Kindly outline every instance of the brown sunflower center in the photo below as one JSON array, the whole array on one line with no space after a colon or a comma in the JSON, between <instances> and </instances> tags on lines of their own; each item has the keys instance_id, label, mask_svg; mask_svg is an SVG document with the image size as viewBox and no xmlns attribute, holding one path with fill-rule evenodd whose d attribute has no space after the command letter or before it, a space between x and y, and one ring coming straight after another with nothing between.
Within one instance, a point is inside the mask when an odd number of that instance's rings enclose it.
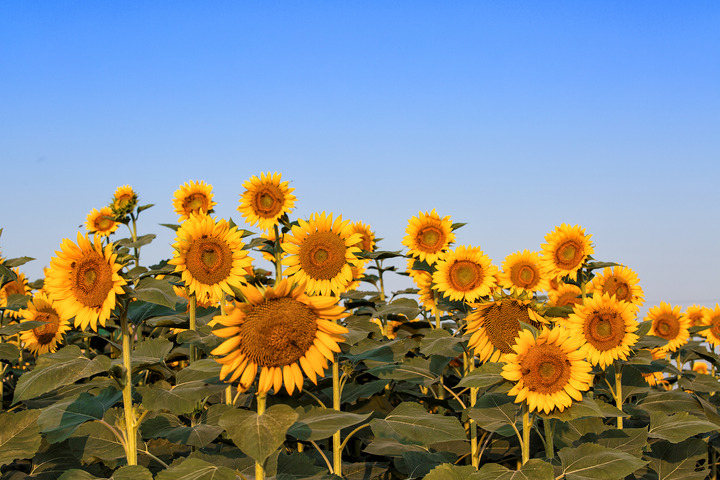
<instances>
[{"instance_id":1,"label":"brown sunflower center","mask_svg":"<svg viewBox=\"0 0 720 480\"><path fill-rule=\"evenodd\" d=\"M530 319L528 312L529 307L513 299L505 299L500 302L496 302L485 308L483 326L487 335L489 340L496 349L505 354L513 352L512 347L515 343L516 338L520 329L520 322L524 322L534 326L539 326L536 322Z\"/></svg>"},{"instance_id":2,"label":"brown sunflower center","mask_svg":"<svg viewBox=\"0 0 720 480\"><path fill-rule=\"evenodd\" d=\"M525 288L532 288L539 282L539 275L535 266L528 264L518 264L511 269L511 282L515 285Z\"/></svg>"},{"instance_id":3,"label":"brown sunflower center","mask_svg":"<svg viewBox=\"0 0 720 480\"><path fill-rule=\"evenodd\" d=\"M584 324L584 334L586 341L600 351L606 351L617 347L621 345L626 333L625 322L616 310L609 308L605 308L591 312Z\"/></svg>"},{"instance_id":4,"label":"brown sunflower center","mask_svg":"<svg viewBox=\"0 0 720 480\"><path fill-rule=\"evenodd\" d=\"M557 345L547 344L539 344L530 348L523 357L520 363L522 377L526 386L530 391L542 394L552 394L563 390L569 380L571 373L571 364L566 354Z\"/></svg>"},{"instance_id":5,"label":"brown sunflower center","mask_svg":"<svg viewBox=\"0 0 720 480\"><path fill-rule=\"evenodd\" d=\"M437 252L442 248L445 242L445 233L438 227L434 225L430 225L424 227L419 230L416 236L417 245L418 249L428 252Z\"/></svg>"},{"instance_id":6,"label":"brown sunflower center","mask_svg":"<svg viewBox=\"0 0 720 480\"><path fill-rule=\"evenodd\" d=\"M720 316L715 316L711 318L711 326L709 330L716 339L720 339Z\"/></svg>"},{"instance_id":7,"label":"brown sunflower center","mask_svg":"<svg viewBox=\"0 0 720 480\"><path fill-rule=\"evenodd\" d=\"M674 316L670 314L662 314L653 321L654 330L656 335L667 340L673 340L679 335L680 327L678 319Z\"/></svg>"},{"instance_id":8,"label":"brown sunflower center","mask_svg":"<svg viewBox=\"0 0 720 480\"><path fill-rule=\"evenodd\" d=\"M71 289L78 301L88 307L97 308L101 307L107 298L113 287L112 270L106 259L94 250L83 252L83 257L71 264Z\"/></svg>"},{"instance_id":9,"label":"brown sunflower center","mask_svg":"<svg viewBox=\"0 0 720 480\"><path fill-rule=\"evenodd\" d=\"M484 276L482 266L467 260L458 260L453 263L450 268L448 273L448 282L453 289L459 291L471 291L479 284L481 284Z\"/></svg>"},{"instance_id":10,"label":"brown sunflower center","mask_svg":"<svg viewBox=\"0 0 720 480\"><path fill-rule=\"evenodd\" d=\"M603 286L603 293L608 293L611 295L615 295L618 300L631 301L632 297L631 289L627 283L621 279L617 278L613 276L606 280Z\"/></svg>"},{"instance_id":11,"label":"brown sunflower center","mask_svg":"<svg viewBox=\"0 0 720 480\"><path fill-rule=\"evenodd\" d=\"M304 272L310 277L317 280L328 280L333 278L339 274L346 262L346 248L344 240L337 234L333 232L313 232L304 240L300 247L299 256L299 262Z\"/></svg>"},{"instance_id":12,"label":"brown sunflower center","mask_svg":"<svg viewBox=\"0 0 720 480\"><path fill-rule=\"evenodd\" d=\"M39 345L46 345L50 344L57 334L60 320L57 314L53 311L38 311L32 320L46 322L44 326L37 327L33 329L33 333Z\"/></svg>"},{"instance_id":13,"label":"brown sunflower center","mask_svg":"<svg viewBox=\"0 0 720 480\"><path fill-rule=\"evenodd\" d=\"M229 276L232 269L232 253L228 244L220 239L203 236L202 238L195 239L188 250L186 256L186 262L187 268L194 279L206 285L214 285L226 280Z\"/></svg>"},{"instance_id":14,"label":"brown sunflower center","mask_svg":"<svg viewBox=\"0 0 720 480\"><path fill-rule=\"evenodd\" d=\"M242 338L242 342L239 348L245 353L250 361L255 363L260 367L275 367L289 365L297 361L306 354L316 337L318 317L308 305L289 297L282 297L269 300L252 308L246 315L245 322L241 325L239 334Z\"/></svg>"},{"instance_id":15,"label":"brown sunflower center","mask_svg":"<svg viewBox=\"0 0 720 480\"><path fill-rule=\"evenodd\" d=\"M187 196L183 199L183 210L187 213L198 212L201 208L206 214L208 211L208 207L209 203L208 199L205 194L199 193L194 193Z\"/></svg>"},{"instance_id":16,"label":"brown sunflower center","mask_svg":"<svg viewBox=\"0 0 720 480\"><path fill-rule=\"evenodd\" d=\"M252 198L251 206L257 216L263 218L274 218L282 209L284 201L284 196L282 191L275 185L264 185L257 190Z\"/></svg>"},{"instance_id":17,"label":"brown sunflower center","mask_svg":"<svg viewBox=\"0 0 720 480\"><path fill-rule=\"evenodd\" d=\"M582 260L584 250L581 244L572 239L568 239L557 247L555 250L555 259L558 267L565 270L571 270L578 266Z\"/></svg>"},{"instance_id":18,"label":"brown sunflower center","mask_svg":"<svg viewBox=\"0 0 720 480\"><path fill-rule=\"evenodd\" d=\"M114 221L106 216L102 215L97 217L95 221L95 227L97 231L103 232L112 228L114 224Z\"/></svg>"},{"instance_id":19,"label":"brown sunflower center","mask_svg":"<svg viewBox=\"0 0 720 480\"><path fill-rule=\"evenodd\" d=\"M19 294L24 295L25 293L24 285L20 282L16 281L11 281L1 288L8 297L14 294Z\"/></svg>"}]
</instances>

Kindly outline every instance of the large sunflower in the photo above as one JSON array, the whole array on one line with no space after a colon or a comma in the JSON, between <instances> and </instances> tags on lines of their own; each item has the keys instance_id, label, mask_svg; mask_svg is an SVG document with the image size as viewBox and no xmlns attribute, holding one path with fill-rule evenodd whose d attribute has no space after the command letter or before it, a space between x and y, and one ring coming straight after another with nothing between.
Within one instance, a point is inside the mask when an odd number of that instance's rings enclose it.
<instances>
[{"instance_id":1,"label":"large sunflower","mask_svg":"<svg viewBox=\"0 0 720 480\"><path fill-rule=\"evenodd\" d=\"M66 320L75 317L74 325L84 330L88 326L96 332L98 322L104 326L116 304L116 295L123 293L123 286L127 283L118 273L123 266L115 262L117 255L113 251L113 244L109 244L102 248L99 237L95 237L94 243L89 240L87 235L77 234L77 245L67 238L62 241L60 251L56 251L57 256L52 258L46 276L44 287L61 319Z\"/></svg>"},{"instance_id":2,"label":"large sunflower","mask_svg":"<svg viewBox=\"0 0 720 480\"><path fill-rule=\"evenodd\" d=\"M543 266L538 253L525 250L522 252L517 252L507 256L502 266L502 271L498 276L498 282L503 288L510 289L514 288L521 292L524 291L531 294L539 291L545 291L549 289L549 278Z\"/></svg>"},{"instance_id":3,"label":"large sunflower","mask_svg":"<svg viewBox=\"0 0 720 480\"><path fill-rule=\"evenodd\" d=\"M516 383L507 395L515 396L515 403L526 402L530 411L544 412L548 414L555 409L562 411L572 405L572 401L582 401L582 391L588 391L592 383L591 366L584 358L580 348L582 344L582 337L572 336L565 328L557 327L551 330L544 328L536 339L529 330L521 330L516 344L513 348L514 352L504 357L505 364L501 374L505 379Z\"/></svg>"},{"instance_id":4,"label":"large sunflower","mask_svg":"<svg viewBox=\"0 0 720 480\"><path fill-rule=\"evenodd\" d=\"M564 325L568 326L571 335L584 338L586 343L582 347L583 355L594 365L598 365L603 369L618 359L625 360L630 353L630 347L636 344L640 337L633 332L637 331L638 325L635 315L637 307L632 303L621 300L607 294L596 293L591 297L586 299L584 304L576 305Z\"/></svg>"},{"instance_id":5,"label":"large sunflower","mask_svg":"<svg viewBox=\"0 0 720 480\"><path fill-rule=\"evenodd\" d=\"M111 208L106 206L101 208L100 210L94 209L87 215L86 222L86 229L91 233L104 237L108 236L116 231L121 223L114 221L114 215Z\"/></svg>"},{"instance_id":6,"label":"large sunflower","mask_svg":"<svg viewBox=\"0 0 720 480\"><path fill-rule=\"evenodd\" d=\"M260 178L253 176L242 184L246 191L241 195L240 204L238 208L247 223L257 224L260 229L271 230L283 215L290 212L294 207L296 198L291 192L295 189L290 187L287 181L281 182L281 173L261 173Z\"/></svg>"},{"instance_id":7,"label":"large sunflower","mask_svg":"<svg viewBox=\"0 0 720 480\"><path fill-rule=\"evenodd\" d=\"M538 328L547 321L537 311L532 301L503 295L500 299L482 303L466 317L466 332L472 334L467 346L473 349L475 354L481 362L500 362L503 355L512 353L523 322Z\"/></svg>"},{"instance_id":8,"label":"large sunflower","mask_svg":"<svg viewBox=\"0 0 720 480\"><path fill-rule=\"evenodd\" d=\"M252 260L243 248L244 245L241 234L236 227L231 227L223 218L216 222L210 215L193 213L180 227L177 232L176 242L173 244L174 256L168 263L175 265L175 272L180 273L183 281L191 294L195 294L199 302L210 303L220 302L224 292L233 296L232 287L239 288L244 281L245 269L251 265Z\"/></svg>"},{"instance_id":9,"label":"large sunflower","mask_svg":"<svg viewBox=\"0 0 720 480\"><path fill-rule=\"evenodd\" d=\"M111 208L116 217L123 217L133 211L138 202L138 196L128 184L117 188L110 205Z\"/></svg>"},{"instance_id":10,"label":"large sunflower","mask_svg":"<svg viewBox=\"0 0 720 480\"><path fill-rule=\"evenodd\" d=\"M675 351L685 344L689 337L690 320L687 316L682 314L680 306L673 306L661 301L661 305L652 307L647 313L645 320L651 321L652 325L649 334L666 339L669 342L658 350L666 353Z\"/></svg>"},{"instance_id":11,"label":"large sunflower","mask_svg":"<svg viewBox=\"0 0 720 480\"><path fill-rule=\"evenodd\" d=\"M548 292L549 305L559 307L584 303L581 297L582 291L578 286L572 284L558 283L556 288L551 288Z\"/></svg>"},{"instance_id":12,"label":"large sunflower","mask_svg":"<svg viewBox=\"0 0 720 480\"><path fill-rule=\"evenodd\" d=\"M24 309L20 312L25 321L41 321L46 323L42 326L21 333L20 339L31 353L37 355L55 351L65 332L70 329L69 322L60 318L59 314L46 294L41 291L34 295L33 299L28 304L27 309Z\"/></svg>"},{"instance_id":13,"label":"large sunflower","mask_svg":"<svg viewBox=\"0 0 720 480\"><path fill-rule=\"evenodd\" d=\"M446 250L451 243L455 241L455 236L452 230L452 223L449 215L441 219L434 209L430 213L426 213L419 212L418 216L410 218L406 231L406 236L402 239L402 244L408 247L408 255L431 264L435 263L442 252Z\"/></svg>"},{"instance_id":14,"label":"large sunflower","mask_svg":"<svg viewBox=\"0 0 720 480\"><path fill-rule=\"evenodd\" d=\"M491 259L478 247L471 247L459 246L454 250L449 251L442 256L435 266L436 270L433 274L432 278L437 290L452 301L474 302L481 297L489 295L497 285L497 267L491 264Z\"/></svg>"},{"instance_id":15,"label":"large sunflower","mask_svg":"<svg viewBox=\"0 0 720 480\"><path fill-rule=\"evenodd\" d=\"M354 280L352 268L360 266L363 262L356 255L360 251L355 245L360 241L361 235L353 232L348 220L343 221L340 215L334 221L332 213L327 215L323 212L313 214L308 221L298 220L299 225L293 226L291 231L292 235L286 236L281 248L289 255L282 260L286 268L283 274L299 283L305 284L308 294L337 295L347 290L347 286Z\"/></svg>"},{"instance_id":16,"label":"large sunflower","mask_svg":"<svg viewBox=\"0 0 720 480\"><path fill-rule=\"evenodd\" d=\"M640 306L644 303L643 292L642 288L638 285L639 281L635 272L630 268L623 266L607 267L589 283L587 289L588 293L607 293L614 296L619 300L623 300L634 304Z\"/></svg>"},{"instance_id":17,"label":"large sunflower","mask_svg":"<svg viewBox=\"0 0 720 480\"><path fill-rule=\"evenodd\" d=\"M586 235L585 230L578 225L572 227L566 224L563 224L545 236L546 243L541 245L542 251L542 261L551 277L555 276L562 277L568 276L572 279L576 279L578 272L589 255L594 252L590 239L591 235Z\"/></svg>"},{"instance_id":18,"label":"large sunflower","mask_svg":"<svg viewBox=\"0 0 720 480\"><path fill-rule=\"evenodd\" d=\"M209 214L213 212L213 207L217 204L213 200L212 186L202 181L191 181L185 183L179 187L174 194L173 201L174 210L180 216L178 221L182 222L188 219L191 213L202 213Z\"/></svg>"},{"instance_id":19,"label":"large sunflower","mask_svg":"<svg viewBox=\"0 0 720 480\"><path fill-rule=\"evenodd\" d=\"M701 331L700 333L706 338L708 343L714 347L720 345L720 304L716 304L714 309L707 308L702 320L702 325L711 327Z\"/></svg>"},{"instance_id":20,"label":"large sunflower","mask_svg":"<svg viewBox=\"0 0 720 480\"><path fill-rule=\"evenodd\" d=\"M9 297L14 294L26 295L31 293L31 289L28 284L28 281L24 274L20 272L18 268L12 268L12 271L16 274L16 279L8 282L0 288L0 308L7 308ZM20 318L21 316L20 312L12 310L5 310L5 315L11 318Z\"/></svg>"},{"instance_id":21,"label":"large sunflower","mask_svg":"<svg viewBox=\"0 0 720 480\"><path fill-rule=\"evenodd\" d=\"M289 394L302 389L304 379L303 372L316 385L318 375L322 377L329 361L333 361L335 352L340 352L339 346L348 330L334 321L347 315L336 297L322 296L307 296L302 286L292 285L288 279L283 279L277 286L265 288L250 286L240 287L246 302L235 302L226 315L215 317L215 323L225 326L212 332L218 336L227 339L210 353L224 357L216 360L222 364L220 377L229 382L239 379L241 388L249 388L259 371L258 392L267 393L272 387L277 394L283 385Z\"/></svg>"}]
</instances>

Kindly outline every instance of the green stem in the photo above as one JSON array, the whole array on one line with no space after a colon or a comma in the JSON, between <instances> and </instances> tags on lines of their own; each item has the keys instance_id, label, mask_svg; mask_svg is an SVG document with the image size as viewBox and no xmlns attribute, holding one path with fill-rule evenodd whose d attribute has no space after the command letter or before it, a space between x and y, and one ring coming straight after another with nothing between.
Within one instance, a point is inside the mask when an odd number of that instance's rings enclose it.
<instances>
[{"instance_id":1,"label":"green stem","mask_svg":"<svg viewBox=\"0 0 720 480\"><path fill-rule=\"evenodd\" d=\"M2 364L2 368L0 370L0 413L3 409L4 387L4 380L5 372L8 368L8 364Z\"/></svg>"},{"instance_id":2,"label":"green stem","mask_svg":"<svg viewBox=\"0 0 720 480\"><path fill-rule=\"evenodd\" d=\"M554 435L555 425L554 420L546 417L543 421L544 429L545 443L546 457L551 460L554 458Z\"/></svg>"},{"instance_id":3,"label":"green stem","mask_svg":"<svg viewBox=\"0 0 720 480\"><path fill-rule=\"evenodd\" d=\"M526 403L523 403L523 424L522 437L523 437L521 446L522 452L522 465L526 464L529 460L530 445L530 436L532 425L530 420L529 409Z\"/></svg>"},{"instance_id":4,"label":"green stem","mask_svg":"<svg viewBox=\"0 0 720 480\"><path fill-rule=\"evenodd\" d=\"M385 301L384 281L383 276L382 262L380 260L376 259L375 258L375 262L378 273L379 283L379 290L380 300L381 302Z\"/></svg>"},{"instance_id":5,"label":"green stem","mask_svg":"<svg viewBox=\"0 0 720 480\"><path fill-rule=\"evenodd\" d=\"M189 313L189 329L192 331L196 331L196 312L197 302L196 293L190 294ZM189 348L189 362L190 364L194 363L197 359L197 348L195 345L191 344Z\"/></svg>"},{"instance_id":6,"label":"green stem","mask_svg":"<svg viewBox=\"0 0 720 480\"><path fill-rule=\"evenodd\" d=\"M128 465L137 465L137 454L136 431L135 418L132 400L131 339L130 331L127 318L127 310L123 307L120 318L121 322L122 346L122 355L126 378L123 388L123 402L127 440L127 448L126 453Z\"/></svg>"},{"instance_id":7,"label":"green stem","mask_svg":"<svg viewBox=\"0 0 720 480\"><path fill-rule=\"evenodd\" d=\"M266 405L266 393L257 393L257 414L260 415L264 413ZM255 464L255 480L265 480L265 470L263 464L256 461Z\"/></svg>"},{"instance_id":8,"label":"green stem","mask_svg":"<svg viewBox=\"0 0 720 480\"><path fill-rule=\"evenodd\" d=\"M615 369L615 392L616 407L622 411L622 407L623 401L622 391L621 370L622 366L616 364ZM623 417L619 416L617 418L617 429L623 429Z\"/></svg>"},{"instance_id":9,"label":"green stem","mask_svg":"<svg viewBox=\"0 0 720 480\"><path fill-rule=\"evenodd\" d=\"M274 263L275 263L276 274L275 281L275 286L277 286L282 278L281 250L281 246L279 229L277 224L274 225L275 242L274 249L275 259Z\"/></svg>"},{"instance_id":10,"label":"green stem","mask_svg":"<svg viewBox=\"0 0 720 480\"><path fill-rule=\"evenodd\" d=\"M133 242L137 242L137 227L136 218L131 212L130 216L132 221L132 238ZM139 251L140 251L139 247L134 247L135 259L136 267L139 266Z\"/></svg>"},{"instance_id":11,"label":"green stem","mask_svg":"<svg viewBox=\"0 0 720 480\"><path fill-rule=\"evenodd\" d=\"M476 469L479 468L479 448L477 435L478 429L477 423L471 419L469 420L471 447L471 463ZM465 362L467 373L474 371L475 367L475 356L464 351ZM470 405L472 408L476 404L478 391L478 387L470 387Z\"/></svg>"},{"instance_id":12,"label":"green stem","mask_svg":"<svg viewBox=\"0 0 720 480\"><path fill-rule=\"evenodd\" d=\"M333 409L339 412L341 405L341 390L340 385L339 362L338 356L336 354L335 356L332 368L333 392ZM333 434L333 471L335 475L342 476L342 450L341 431L339 430Z\"/></svg>"},{"instance_id":13,"label":"green stem","mask_svg":"<svg viewBox=\"0 0 720 480\"><path fill-rule=\"evenodd\" d=\"M438 303L438 294L437 290L433 290L434 305L435 315L435 328L439 329L441 326L439 309L437 305Z\"/></svg>"}]
</instances>

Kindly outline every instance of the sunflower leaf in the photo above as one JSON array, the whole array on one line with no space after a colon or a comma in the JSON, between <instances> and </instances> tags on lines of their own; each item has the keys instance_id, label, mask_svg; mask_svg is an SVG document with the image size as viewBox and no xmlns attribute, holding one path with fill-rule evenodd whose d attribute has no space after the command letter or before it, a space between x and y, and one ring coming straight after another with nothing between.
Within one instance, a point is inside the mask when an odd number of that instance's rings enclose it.
<instances>
[{"instance_id":1,"label":"sunflower leaf","mask_svg":"<svg viewBox=\"0 0 720 480\"><path fill-rule=\"evenodd\" d=\"M444 329L434 329L429 332L422 338L421 343L420 353L427 356L434 355L441 355L454 357L463 352L461 348L456 347L457 344L463 341L463 339L458 337L452 336L451 333Z\"/></svg>"},{"instance_id":2,"label":"sunflower leaf","mask_svg":"<svg viewBox=\"0 0 720 480\"><path fill-rule=\"evenodd\" d=\"M576 448L567 447L558 451L558 456L561 461L561 472L567 480L620 480L648 463L637 457L621 451L610 449L600 445L585 443Z\"/></svg>"},{"instance_id":3,"label":"sunflower leaf","mask_svg":"<svg viewBox=\"0 0 720 480\"><path fill-rule=\"evenodd\" d=\"M154 417L146 420L142 423L141 430L144 437L149 438L164 438L172 442L197 447L203 447L209 444L222 433L223 427L204 424L194 424L191 426L187 426L175 415L164 413L160 413Z\"/></svg>"},{"instance_id":4,"label":"sunflower leaf","mask_svg":"<svg viewBox=\"0 0 720 480\"><path fill-rule=\"evenodd\" d=\"M654 412L650 414L650 426L648 434L649 438L657 438L666 440L672 443L679 443L695 435L716 430L717 426L709 421L693 416L686 412L681 412L671 415L667 415L661 412Z\"/></svg>"},{"instance_id":5,"label":"sunflower leaf","mask_svg":"<svg viewBox=\"0 0 720 480\"><path fill-rule=\"evenodd\" d=\"M27 303L32 299L31 295L16 294L12 294L7 297L6 308L10 310L17 311L27 308Z\"/></svg>"},{"instance_id":6,"label":"sunflower leaf","mask_svg":"<svg viewBox=\"0 0 720 480\"><path fill-rule=\"evenodd\" d=\"M428 445L440 442L466 439L465 431L460 422L456 417L445 416L428 413L422 405L412 402L402 402L383 419L374 419L369 423L375 436L381 438L391 438L401 442L422 445Z\"/></svg>"},{"instance_id":7,"label":"sunflower leaf","mask_svg":"<svg viewBox=\"0 0 720 480\"><path fill-rule=\"evenodd\" d=\"M472 371L467 373L460 381L457 386L460 387L469 387L484 388L504 382L505 380L501 375L503 364L499 363L491 363L489 362L484 364Z\"/></svg>"},{"instance_id":8,"label":"sunflower leaf","mask_svg":"<svg viewBox=\"0 0 720 480\"><path fill-rule=\"evenodd\" d=\"M650 446L650 452L646 453L646 457L650 460L649 466L657 475L658 480L702 480L706 478L707 468L696 472L696 467L699 461L707 458L707 451L708 445L702 440L695 438L689 438L679 443L673 443L666 441L653 442Z\"/></svg>"},{"instance_id":9,"label":"sunflower leaf","mask_svg":"<svg viewBox=\"0 0 720 480\"><path fill-rule=\"evenodd\" d=\"M445 463L433 468L422 480L470 480L472 474L478 471L473 465L465 466L461 466Z\"/></svg>"},{"instance_id":10,"label":"sunflower leaf","mask_svg":"<svg viewBox=\"0 0 720 480\"><path fill-rule=\"evenodd\" d=\"M493 463L486 464L474 473L467 477L468 480L553 480L555 477L551 464L538 459L531 459L517 471L511 470L501 465ZM425 477L425 480L429 477Z\"/></svg>"},{"instance_id":11,"label":"sunflower leaf","mask_svg":"<svg viewBox=\"0 0 720 480\"><path fill-rule=\"evenodd\" d=\"M512 427L516 422L519 405L514 403L512 397L502 394L487 393L478 399L474 407L468 408L466 411L467 415L477 423L482 429L500 434L502 436L509 437L515 434Z\"/></svg>"},{"instance_id":12,"label":"sunflower leaf","mask_svg":"<svg viewBox=\"0 0 720 480\"><path fill-rule=\"evenodd\" d=\"M176 305L178 297L169 281L164 279L144 278L140 280L135 288L135 295L138 300L163 306L174 309Z\"/></svg>"},{"instance_id":13,"label":"sunflower leaf","mask_svg":"<svg viewBox=\"0 0 720 480\"><path fill-rule=\"evenodd\" d=\"M155 479L158 480L236 480L237 477L234 471L229 468L212 464L196 458L189 458L173 464L168 468L158 473Z\"/></svg>"},{"instance_id":14,"label":"sunflower leaf","mask_svg":"<svg viewBox=\"0 0 720 480\"><path fill-rule=\"evenodd\" d=\"M10 412L0 413L0 466L8 464L17 459L32 458L39 448L41 443L41 439L37 419L41 412L38 410L26 410L16 413Z\"/></svg>"},{"instance_id":15,"label":"sunflower leaf","mask_svg":"<svg viewBox=\"0 0 720 480\"><path fill-rule=\"evenodd\" d=\"M31 320L33 321L23 321L19 323L0 328L0 335L14 335L20 332L30 330L42 326L46 324L46 322Z\"/></svg>"},{"instance_id":16,"label":"sunflower leaf","mask_svg":"<svg viewBox=\"0 0 720 480\"><path fill-rule=\"evenodd\" d=\"M177 231L180 227L180 225L178 224L169 224L161 223L160 226L163 226L170 229L174 231Z\"/></svg>"},{"instance_id":17,"label":"sunflower leaf","mask_svg":"<svg viewBox=\"0 0 720 480\"><path fill-rule=\"evenodd\" d=\"M287 434L304 441L315 441L330 437L337 431L357 424L364 421L370 416L372 412L365 414L356 414L347 412L343 412L332 409L317 407L300 407L296 410L299 415L295 423L288 429Z\"/></svg>"},{"instance_id":18,"label":"sunflower leaf","mask_svg":"<svg viewBox=\"0 0 720 480\"><path fill-rule=\"evenodd\" d=\"M35 259L35 258L24 256L20 257L6 260L3 263L4 266L8 268L13 268L18 267L30 261L36 260Z\"/></svg>"},{"instance_id":19,"label":"sunflower leaf","mask_svg":"<svg viewBox=\"0 0 720 480\"><path fill-rule=\"evenodd\" d=\"M20 354L20 350L16 345L8 343L0 343L0 360L4 360L14 362L18 360Z\"/></svg>"},{"instance_id":20,"label":"sunflower leaf","mask_svg":"<svg viewBox=\"0 0 720 480\"><path fill-rule=\"evenodd\" d=\"M156 236L155 234L147 234L137 238L134 242L131 238L124 238L119 240L115 242L117 246L129 248L138 248L151 243Z\"/></svg>"},{"instance_id":21,"label":"sunflower leaf","mask_svg":"<svg viewBox=\"0 0 720 480\"><path fill-rule=\"evenodd\" d=\"M43 410L37 421L40 428L49 443L58 443L70 437L80 425L88 421L103 419L105 412L121 398L122 392L113 388L107 388L98 395L94 396L87 393L81 393L64 400L59 401Z\"/></svg>"},{"instance_id":22,"label":"sunflower leaf","mask_svg":"<svg viewBox=\"0 0 720 480\"><path fill-rule=\"evenodd\" d=\"M455 462L457 459L457 455L451 452L443 451L432 452L424 451L419 452L413 451L402 452L401 457L395 460L395 465L400 472L406 474L408 479L422 478L434 468L442 464Z\"/></svg>"}]
</instances>

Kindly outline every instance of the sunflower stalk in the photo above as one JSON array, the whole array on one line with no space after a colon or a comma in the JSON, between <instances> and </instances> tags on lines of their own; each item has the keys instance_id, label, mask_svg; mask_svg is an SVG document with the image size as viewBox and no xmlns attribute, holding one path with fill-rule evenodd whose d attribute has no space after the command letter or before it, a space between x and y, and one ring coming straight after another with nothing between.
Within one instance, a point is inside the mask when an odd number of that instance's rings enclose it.
<instances>
[{"instance_id":1,"label":"sunflower stalk","mask_svg":"<svg viewBox=\"0 0 720 480\"><path fill-rule=\"evenodd\" d=\"M469 425L471 445L471 463L475 468L479 468L479 456L478 454L479 448L477 435L478 431L477 423L472 419L468 420ZM475 359L474 354L468 354L468 352L463 353L466 374L467 374L475 370ZM478 389L477 387L470 387L470 398L469 402L471 407L474 407L477 401Z\"/></svg>"},{"instance_id":2,"label":"sunflower stalk","mask_svg":"<svg viewBox=\"0 0 720 480\"><path fill-rule=\"evenodd\" d=\"M530 436L532 425L528 407L527 403L523 403L522 412L523 420L522 439L521 443L522 457L522 465L526 464L529 460L530 445Z\"/></svg>"},{"instance_id":3,"label":"sunflower stalk","mask_svg":"<svg viewBox=\"0 0 720 480\"><path fill-rule=\"evenodd\" d=\"M282 278L281 250L280 235L279 231L278 224L274 224L274 233L275 237L274 246L274 261L276 273L275 280L275 286L278 285Z\"/></svg>"},{"instance_id":4,"label":"sunflower stalk","mask_svg":"<svg viewBox=\"0 0 720 480\"><path fill-rule=\"evenodd\" d=\"M333 409L339 412L341 409L341 391L339 367L339 360L336 353L335 356L332 368L333 392ZM342 446L341 431L338 429L333 435L333 473L338 476L342 476Z\"/></svg>"},{"instance_id":5,"label":"sunflower stalk","mask_svg":"<svg viewBox=\"0 0 720 480\"><path fill-rule=\"evenodd\" d=\"M266 406L266 393L262 392L258 392L257 397L257 411L258 417L264 413ZM256 460L255 465L255 480L265 480L265 472L264 465Z\"/></svg>"},{"instance_id":6,"label":"sunflower stalk","mask_svg":"<svg viewBox=\"0 0 720 480\"><path fill-rule=\"evenodd\" d=\"M132 377L131 354L131 336L127 316L127 308L122 308L120 317L121 325L123 365L125 369L125 379L122 392L124 413L125 417L126 444L126 455L128 465L137 465L136 421L132 401Z\"/></svg>"},{"instance_id":7,"label":"sunflower stalk","mask_svg":"<svg viewBox=\"0 0 720 480\"><path fill-rule=\"evenodd\" d=\"M189 295L190 299L189 308L189 329L192 331L196 331L196 316L197 298L195 292ZM189 364L194 363L197 359L197 348L194 344L190 344L189 349Z\"/></svg>"},{"instance_id":8,"label":"sunflower stalk","mask_svg":"<svg viewBox=\"0 0 720 480\"><path fill-rule=\"evenodd\" d=\"M621 382L622 374L622 365L616 365L615 372L615 393L616 407L622 411L623 398L622 395L622 380ZM618 415L617 420L617 429L623 429L623 417Z\"/></svg>"},{"instance_id":9,"label":"sunflower stalk","mask_svg":"<svg viewBox=\"0 0 720 480\"><path fill-rule=\"evenodd\" d=\"M552 460L554 457L554 441L555 423L553 419L549 418L545 418L543 421L545 444L546 458Z\"/></svg>"}]
</instances>

